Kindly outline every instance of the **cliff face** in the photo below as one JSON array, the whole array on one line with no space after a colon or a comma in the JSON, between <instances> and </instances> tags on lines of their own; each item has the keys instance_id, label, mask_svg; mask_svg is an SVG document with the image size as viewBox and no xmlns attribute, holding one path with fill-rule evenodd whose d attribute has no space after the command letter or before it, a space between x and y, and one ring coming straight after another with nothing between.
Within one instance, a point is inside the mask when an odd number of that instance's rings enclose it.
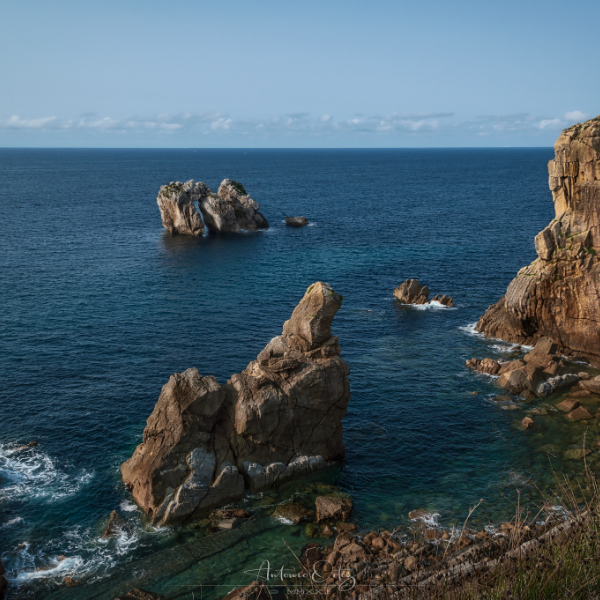
<instances>
[{"instance_id":1,"label":"cliff face","mask_svg":"<svg viewBox=\"0 0 600 600\"><path fill-rule=\"evenodd\" d=\"M558 345L560 351L587 358L595 365L600 364L600 116L585 123L576 125L564 131L555 143L555 159L549 162L549 185L552 192L556 218L534 238L538 257L534 262L520 270L502 298L488 309L475 328L487 336L518 343L533 344L539 337L546 336Z\"/></svg>"},{"instance_id":2,"label":"cliff face","mask_svg":"<svg viewBox=\"0 0 600 600\"><path fill-rule=\"evenodd\" d=\"M195 368L173 375L163 389L143 434L143 440L132 457L121 466L122 476L140 507L158 524L175 523L193 517L206 515L215 508L241 499L247 490L258 492L322 467L344 457L342 421L350 398L348 366L341 357L337 337L331 336L330 327L342 299L326 284L318 282L310 286L284 327L282 335L274 338L258 356L242 373L233 375L223 389L214 377L202 377Z\"/></svg>"}]
</instances>

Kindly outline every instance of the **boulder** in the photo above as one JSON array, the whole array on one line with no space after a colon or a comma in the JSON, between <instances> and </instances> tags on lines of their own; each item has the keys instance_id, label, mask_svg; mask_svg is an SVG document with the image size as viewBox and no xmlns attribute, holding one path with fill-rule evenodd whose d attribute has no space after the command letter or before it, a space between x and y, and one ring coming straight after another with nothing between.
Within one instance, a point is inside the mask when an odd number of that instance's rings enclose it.
<instances>
[{"instance_id":1,"label":"boulder","mask_svg":"<svg viewBox=\"0 0 600 600\"><path fill-rule=\"evenodd\" d=\"M393 294L396 299L405 304L421 304L428 303L428 297L430 292L429 288L420 284L419 283L418 279L410 279L404 281L401 285L394 289Z\"/></svg>"},{"instance_id":2,"label":"boulder","mask_svg":"<svg viewBox=\"0 0 600 600\"><path fill-rule=\"evenodd\" d=\"M166 600L166 598L158 593L151 592L138 588L134 588L126 594L114 599L117 600Z\"/></svg>"},{"instance_id":3,"label":"boulder","mask_svg":"<svg viewBox=\"0 0 600 600\"><path fill-rule=\"evenodd\" d=\"M277 507L273 515L276 518L283 519L287 521L291 521L292 523L297 524L303 521L312 521L315 516L315 512L306 508L299 504L294 502L288 502Z\"/></svg>"},{"instance_id":4,"label":"boulder","mask_svg":"<svg viewBox=\"0 0 600 600\"><path fill-rule=\"evenodd\" d=\"M157 199L157 203L160 211L163 226L172 234L184 234L196 236L202 236L204 229L204 225L194 202L203 198L209 191L205 184L191 180L185 183L173 182L160 188Z\"/></svg>"},{"instance_id":5,"label":"boulder","mask_svg":"<svg viewBox=\"0 0 600 600\"><path fill-rule=\"evenodd\" d=\"M316 498L316 508L317 522L319 523L331 520L346 520L350 517L353 507L352 501L348 498L327 496L320 496Z\"/></svg>"},{"instance_id":6,"label":"boulder","mask_svg":"<svg viewBox=\"0 0 600 600\"><path fill-rule=\"evenodd\" d=\"M198 202L206 227L212 232L238 232L242 230L250 230L265 229L269 227L268 221L259 211L260 205L248 195L242 184L230 179L224 179L221 184L216 195L209 190L205 196Z\"/></svg>"},{"instance_id":7,"label":"boulder","mask_svg":"<svg viewBox=\"0 0 600 600\"><path fill-rule=\"evenodd\" d=\"M567 418L576 421L584 420L588 420L593 418L591 414L583 406L579 406L567 414Z\"/></svg>"},{"instance_id":8,"label":"boulder","mask_svg":"<svg viewBox=\"0 0 600 600\"><path fill-rule=\"evenodd\" d=\"M568 398L556 405L557 409L563 412L570 412L580 406L580 404L577 400Z\"/></svg>"},{"instance_id":9,"label":"boulder","mask_svg":"<svg viewBox=\"0 0 600 600\"><path fill-rule=\"evenodd\" d=\"M488 358L480 359L473 358L466 361L466 366L473 369L483 373L491 375L495 375L499 373L501 366L498 362L492 359Z\"/></svg>"},{"instance_id":10,"label":"boulder","mask_svg":"<svg viewBox=\"0 0 600 600\"><path fill-rule=\"evenodd\" d=\"M283 329L283 334L273 339L259 355L243 372L232 376L224 388L211 376L203 377L195 368L173 375L164 387L144 431L142 443L121 467L122 477L138 504L154 522L161 524L173 523L207 515L216 508L240 500L248 490L254 493L272 488L285 482L330 465L344 457L342 421L350 398L349 367L341 357L337 337L331 335L331 323L342 302L341 297L327 284L318 282L310 286Z\"/></svg>"},{"instance_id":11,"label":"boulder","mask_svg":"<svg viewBox=\"0 0 600 600\"><path fill-rule=\"evenodd\" d=\"M127 528L127 523L123 517L115 510L113 510L110 515L108 523L103 535L103 538L113 537L122 531Z\"/></svg>"},{"instance_id":12,"label":"boulder","mask_svg":"<svg viewBox=\"0 0 600 600\"><path fill-rule=\"evenodd\" d=\"M489 307L476 326L476 330L488 336L522 344L532 344L544 335L558 346L559 351L588 359L593 364L600 364L600 215L600 119L596 118L564 130L555 144L555 158L548 163L549 183L554 203L555 219L534 239L538 258L520 271L510 284L504 296L495 304Z\"/></svg>"},{"instance_id":13,"label":"boulder","mask_svg":"<svg viewBox=\"0 0 600 600\"><path fill-rule=\"evenodd\" d=\"M285 220L287 226L299 228L308 225L308 219L302 216L295 217L287 216L286 215Z\"/></svg>"},{"instance_id":14,"label":"boulder","mask_svg":"<svg viewBox=\"0 0 600 600\"><path fill-rule=\"evenodd\" d=\"M586 380L580 380L578 386L583 390L590 392L594 394L600 394L600 376L599 376Z\"/></svg>"}]
</instances>

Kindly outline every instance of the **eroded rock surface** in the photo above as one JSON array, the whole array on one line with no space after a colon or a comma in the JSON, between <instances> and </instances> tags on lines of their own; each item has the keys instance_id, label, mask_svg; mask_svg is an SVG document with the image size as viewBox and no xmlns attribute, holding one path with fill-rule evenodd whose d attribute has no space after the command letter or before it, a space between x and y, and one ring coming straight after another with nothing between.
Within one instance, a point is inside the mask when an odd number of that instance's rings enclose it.
<instances>
[{"instance_id":1,"label":"eroded rock surface","mask_svg":"<svg viewBox=\"0 0 600 600\"><path fill-rule=\"evenodd\" d=\"M172 234L182 234L202 236L205 224L210 232L235 232L268 228L268 221L259 211L260 205L248 195L242 184L226 178L221 184L216 195L205 183L191 180L184 183L173 182L160 188L157 199L163 226Z\"/></svg>"},{"instance_id":2,"label":"eroded rock surface","mask_svg":"<svg viewBox=\"0 0 600 600\"><path fill-rule=\"evenodd\" d=\"M204 225L194 202L203 199L210 191L204 183L196 183L193 179L185 183L173 182L160 188L157 199L163 226L172 234L184 234L196 236L201 236L204 230Z\"/></svg>"},{"instance_id":3,"label":"eroded rock surface","mask_svg":"<svg viewBox=\"0 0 600 600\"><path fill-rule=\"evenodd\" d=\"M546 336L556 343L561 351L588 358L593 364L600 365L600 263L597 255L600 250L600 116L584 123L565 129L555 144L555 159L549 162L549 185L552 192L556 217L535 239L535 247L539 258L521 270L510 284L505 295L483 315L476 327L478 331L488 336L531 345L540 337Z\"/></svg>"},{"instance_id":4,"label":"eroded rock surface","mask_svg":"<svg viewBox=\"0 0 600 600\"><path fill-rule=\"evenodd\" d=\"M218 507L241 499L248 489L256 493L328 465L344 456L342 421L350 398L349 367L341 357L337 337L331 335L331 323L343 300L328 284L318 282L310 286L284 327L282 335L275 337L243 372L232 376L224 388L212 377L203 377L195 368L173 375L163 389L143 434L143 442L121 468L124 481L131 490L136 501L152 520L161 524L182 521L193 516L203 516Z\"/></svg>"},{"instance_id":5,"label":"eroded rock surface","mask_svg":"<svg viewBox=\"0 0 600 600\"><path fill-rule=\"evenodd\" d=\"M466 361L466 366L490 375L498 375L498 385L506 389L511 393L520 395L527 399L535 397L546 397L558 391L579 381L580 376L573 371L578 371L578 365L569 364L562 359L557 346L550 338L542 337L537 342L534 348L521 359L500 363L490 358L479 359L473 358Z\"/></svg>"},{"instance_id":6,"label":"eroded rock surface","mask_svg":"<svg viewBox=\"0 0 600 600\"><path fill-rule=\"evenodd\" d=\"M401 285L394 289L393 294L396 299L405 304L414 304L418 305L431 303L428 299L431 290L426 286L420 284L418 279L410 279L404 281ZM431 301L436 301L445 306L454 307L453 299L445 295L440 296L436 295Z\"/></svg>"},{"instance_id":7,"label":"eroded rock surface","mask_svg":"<svg viewBox=\"0 0 600 600\"><path fill-rule=\"evenodd\" d=\"M260 206L246 191L241 183L226 178L221 184L217 194L210 192L200 201L199 206L207 228L214 232L238 232L242 230L250 230L265 229L269 227L267 219L259 212Z\"/></svg>"}]
</instances>

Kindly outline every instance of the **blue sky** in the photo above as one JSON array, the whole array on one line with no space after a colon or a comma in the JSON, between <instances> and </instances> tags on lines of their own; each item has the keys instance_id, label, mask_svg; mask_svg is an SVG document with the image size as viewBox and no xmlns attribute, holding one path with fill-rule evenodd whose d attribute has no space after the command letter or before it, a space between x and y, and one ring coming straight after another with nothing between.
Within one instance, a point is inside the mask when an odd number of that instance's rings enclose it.
<instances>
[{"instance_id":1,"label":"blue sky","mask_svg":"<svg viewBox=\"0 0 600 600\"><path fill-rule=\"evenodd\" d=\"M121 0L0 0L0 146L101 147L418 147L457 146L551 146L562 128L600 113L600 80L598 76L597 25L600 21L600 2L589 0L458 1L454 0L285 1Z\"/></svg>"}]
</instances>

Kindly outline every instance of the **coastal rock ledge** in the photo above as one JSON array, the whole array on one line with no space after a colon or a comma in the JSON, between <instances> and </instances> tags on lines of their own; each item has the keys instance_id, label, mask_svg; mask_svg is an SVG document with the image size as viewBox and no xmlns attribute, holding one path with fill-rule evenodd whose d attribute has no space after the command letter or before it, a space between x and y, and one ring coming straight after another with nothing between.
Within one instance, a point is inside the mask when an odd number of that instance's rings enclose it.
<instances>
[{"instance_id":1,"label":"coastal rock ledge","mask_svg":"<svg viewBox=\"0 0 600 600\"><path fill-rule=\"evenodd\" d=\"M223 388L212 375L204 377L194 368L173 375L165 385L144 430L143 441L121 468L123 480L131 491L135 500L154 522L160 524L175 523L209 514L215 508L241 499L248 490L254 494L331 464L344 456L342 421L350 398L349 367L341 357L338 338L331 335L331 324L343 300L327 283L318 282L310 286L284 326L282 335L273 338L255 360L241 373L233 375Z\"/></svg>"},{"instance_id":2,"label":"coastal rock ledge","mask_svg":"<svg viewBox=\"0 0 600 600\"><path fill-rule=\"evenodd\" d=\"M265 229L269 227L268 221L259 211L260 205L250 197L241 183L226 178L221 184L217 193L213 193L205 183L191 180L184 183L173 182L160 188L157 199L163 226L172 234L182 234L201 236L204 231L204 224L210 232L238 232L242 230L250 230Z\"/></svg>"},{"instance_id":3,"label":"coastal rock ledge","mask_svg":"<svg viewBox=\"0 0 600 600\"><path fill-rule=\"evenodd\" d=\"M544 336L555 342L561 352L588 359L593 365L600 366L600 263L598 255L600 251L600 116L581 124L575 125L563 131L555 145L555 158L549 162L549 185L552 192L556 218L534 238L538 257L534 262L520 270L509 286L505 295L484 314L476 326L476 330L488 336L522 344L534 345L535 341Z\"/></svg>"}]
</instances>

